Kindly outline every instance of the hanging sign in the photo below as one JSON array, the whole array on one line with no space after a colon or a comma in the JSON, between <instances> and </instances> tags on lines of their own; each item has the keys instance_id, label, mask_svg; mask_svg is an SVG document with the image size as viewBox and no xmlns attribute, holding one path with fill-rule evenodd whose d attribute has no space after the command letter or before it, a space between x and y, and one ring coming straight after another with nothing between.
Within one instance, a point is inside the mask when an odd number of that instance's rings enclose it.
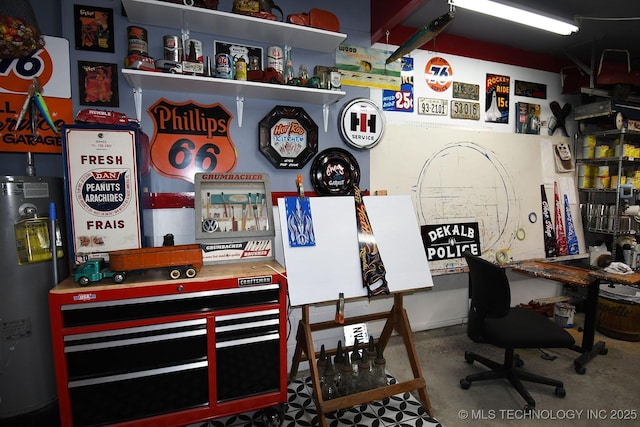
<instances>
[{"instance_id":1,"label":"hanging sign","mask_svg":"<svg viewBox=\"0 0 640 427\"><path fill-rule=\"evenodd\" d=\"M318 144L318 127L311 117L300 107L277 106L259 122L259 146L261 153L278 169L300 169L317 154Z\"/></svg>"},{"instance_id":2,"label":"hanging sign","mask_svg":"<svg viewBox=\"0 0 640 427\"><path fill-rule=\"evenodd\" d=\"M147 110L154 123L154 132L150 144L150 159L152 167L160 174L170 178L177 178L192 182L196 173L209 173L213 172L224 173L233 171L237 163L237 152L229 133L229 126L233 116L219 103L207 105L198 104L192 101L181 103L177 103L161 98Z\"/></svg>"}]
</instances>

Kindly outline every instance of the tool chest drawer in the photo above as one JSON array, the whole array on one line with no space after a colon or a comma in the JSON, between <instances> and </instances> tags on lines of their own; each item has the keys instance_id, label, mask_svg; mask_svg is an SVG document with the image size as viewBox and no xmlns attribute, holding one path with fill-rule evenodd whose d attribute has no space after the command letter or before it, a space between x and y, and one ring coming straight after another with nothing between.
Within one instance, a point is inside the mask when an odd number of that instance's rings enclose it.
<instances>
[{"instance_id":1,"label":"tool chest drawer","mask_svg":"<svg viewBox=\"0 0 640 427\"><path fill-rule=\"evenodd\" d=\"M178 426L286 403L286 280L271 269L250 269L253 278L259 272L262 279L252 286L240 286L246 267L242 267L236 280L200 277L179 282L143 282L128 286L110 285L81 288L69 281L64 281L50 292L51 321L61 426L151 426L155 425Z\"/></svg>"}]
</instances>

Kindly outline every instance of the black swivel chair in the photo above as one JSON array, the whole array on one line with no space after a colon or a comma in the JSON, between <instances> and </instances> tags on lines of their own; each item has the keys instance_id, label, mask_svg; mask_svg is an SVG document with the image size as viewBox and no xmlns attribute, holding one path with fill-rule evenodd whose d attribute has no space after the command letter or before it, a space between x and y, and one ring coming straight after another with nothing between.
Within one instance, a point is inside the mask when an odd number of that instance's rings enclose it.
<instances>
[{"instance_id":1,"label":"black swivel chair","mask_svg":"<svg viewBox=\"0 0 640 427\"><path fill-rule=\"evenodd\" d=\"M566 393L561 381L541 376L522 370L523 363L515 353L516 348L562 348L571 347L574 343L573 337L565 330L544 316L532 310L520 307L510 307L510 286L504 269L467 251L463 253L468 265L471 305L469 313L467 334L472 341L479 343L486 343L505 349L504 360L502 364L471 352L465 352L465 361L470 364L477 361L492 370L467 376L460 381L462 389L468 389L474 381L497 379L507 379L526 401L525 410L535 409L535 401L522 384L522 380L555 386L555 396L564 397Z\"/></svg>"}]
</instances>

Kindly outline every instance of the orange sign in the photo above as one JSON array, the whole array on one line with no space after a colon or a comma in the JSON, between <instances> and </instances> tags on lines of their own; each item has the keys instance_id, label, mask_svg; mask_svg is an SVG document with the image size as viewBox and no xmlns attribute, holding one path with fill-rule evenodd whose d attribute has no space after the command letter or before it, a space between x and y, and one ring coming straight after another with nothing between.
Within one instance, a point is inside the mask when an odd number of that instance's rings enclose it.
<instances>
[{"instance_id":1,"label":"orange sign","mask_svg":"<svg viewBox=\"0 0 640 427\"><path fill-rule=\"evenodd\" d=\"M451 65L443 57L434 57L429 60L425 66L425 79L428 86L436 92L444 92L451 86L453 78L453 71Z\"/></svg>"},{"instance_id":2,"label":"orange sign","mask_svg":"<svg viewBox=\"0 0 640 427\"><path fill-rule=\"evenodd\" d=\"M30 108L27 112L16 130L16 122L25 102L28 89L34 77L38 77L43 89L42 93L53 121L59 129L63 123L73 123L73 114L68 67L69 60L68 41L61 39L47 36L45 47L28 56L21 58L0 60L0 92L3 96L0 100L0 152L62 153L61 135L55 133L38 112L34 136Z\"/></svg>"},{"instance_id":3,"label":"orange sign","mask_svg":"<svg viewBox=\"0 0 640 427\"><path fill-rule=\"evenodd\" d=\"M183 103L175 103L161 98L147 110L154 122L154 132L150 145L150 158L152 167L159 173L170 178L177 178L192 182L196 173L208 173L215 172L224 173L233 171L237 163L237 152L229 133L229 127L233 116L220 104L202 105L191 101Z\"/></svg>"}]
</instances>

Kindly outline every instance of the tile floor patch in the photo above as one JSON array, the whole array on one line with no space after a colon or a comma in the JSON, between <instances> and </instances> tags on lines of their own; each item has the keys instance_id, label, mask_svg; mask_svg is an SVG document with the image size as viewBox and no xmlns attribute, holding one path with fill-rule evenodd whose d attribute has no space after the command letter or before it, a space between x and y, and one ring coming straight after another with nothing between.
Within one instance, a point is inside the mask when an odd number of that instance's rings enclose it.
<instances>
[{"instance_id":1,"label":"tile floor patch","mask_svg":"<svg viewBox=\"0 0 640 427\"><path fill-rule=\"evenodd\" d=\"M411 393L407 392L397 395L391 396L379 401L375 401L340 410L326 415L328 427L341 427L345 426L362 427L443 427L437 420L427 414L419 401ZM314 427L319 426L318 415L312 395L311 382L309 376L291 381L288 386L288 395L287 406L282 427ZM202 423L192 424L186 427L265 427L262 421L261 410L250 412L217 419ZM396 382L392 376L388 375L391 384Z\"/></svg>"}]
</instances>

